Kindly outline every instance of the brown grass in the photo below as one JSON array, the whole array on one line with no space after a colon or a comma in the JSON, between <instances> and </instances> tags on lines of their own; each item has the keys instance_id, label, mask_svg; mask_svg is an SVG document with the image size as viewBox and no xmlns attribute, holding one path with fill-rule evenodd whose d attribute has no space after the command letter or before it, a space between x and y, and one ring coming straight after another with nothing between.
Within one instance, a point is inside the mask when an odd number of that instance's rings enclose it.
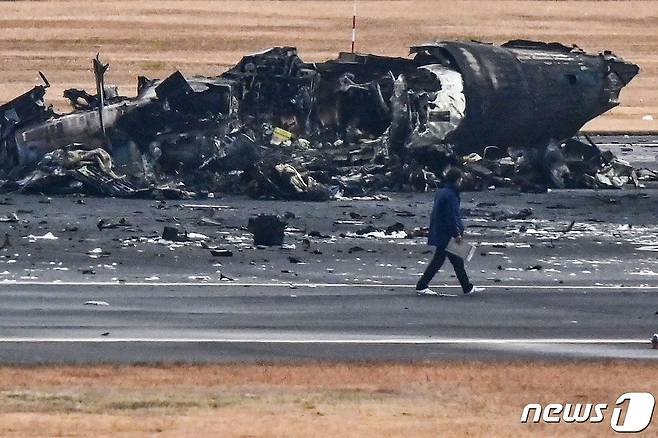
<instances>
[{"instance_id":1,"label":"brown grass","mask_svg":"<svg viewBox=\"0 0 658 438\"><path fill-rule=\"evenodd\" d=\"M112 65L109 78L127 94L134 93L138 73L160 78L178 68L190 73L213 75L235 63L243 54L274 45L297 45L306 60L320 60L335 56L338 51L349 49L352 8L351 1L119 1L75 1L3 2L0 25L0 101L7 100L38 82L37 70L44 71L54 85L49 97L63 110L62 90L71 86L93 88L90 59L99 50ZM658 1L447 1L413 0L407 1L359 0L359 25L358 50L405 57L409 44L436 39L474 39L499 42L514 38L525 38L575 43L590 51L611 49L642 66L642 73L622 95L623 106L588 125L589 129L622 130L658 130ZM652 114L656 120L652 122L640 120L645 114Z\"/></svg>"},{"instance_id":2,"label":"brown grass","mask_svg":"<svg viewBox=\"0 0 658 438\"><path fill-rule=\"evenodd\" d=\"M599 363L582 362L566 364L523 364L446 363L421 365L388 364L264 365L234 365L134 367L114 366L0 368L0 437L54 436L101 436L234 437L399 437L471 436L476 437L509 436L607 436L610 431L609 425L520 425L519 419L523 405L532 402L604 402L612 404L620 394L630 391L646 391L658 394L657 366L645 363ZM658 427L653 424L645 433L653 437Z\"/></svg>"}]
</instances>

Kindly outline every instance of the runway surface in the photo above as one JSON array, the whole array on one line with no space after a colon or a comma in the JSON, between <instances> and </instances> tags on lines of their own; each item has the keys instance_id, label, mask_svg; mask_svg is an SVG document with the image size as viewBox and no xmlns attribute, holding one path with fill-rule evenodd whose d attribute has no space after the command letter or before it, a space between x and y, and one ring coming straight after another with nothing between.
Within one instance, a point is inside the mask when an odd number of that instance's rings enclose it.
<instances>
[{"instance_id":1,"label":"runway surface","mask_svg":"<svg viewBox=\"0 0 658 438\"><path fill-rule=\"evenodd\" d=\"M520 286L511 289L495 284L481 295L463 296L456 287L438 287L452 297L417 297L407 285L255 285L221 283L201 285L93 283L89 285L73 284L3 284L3 305L0 311L0 363L146 362L171 361L198 362L270 361L380 361L551 359L600 358L658 359L658 351L650 349L649 335L655 331L656 305L655 292L638 286L612 288L567 286L540 289Z\"/></svg>"},{"instance_id":2,"label":"runway surface","mask_svg":"<svg viewBox=\"0 0 658 438\"><path fill-rule=\"evenodd\" d=\"M47 197L12 194L0 196L0 232L8 237L0 252L0 363L311 361L380 361L562 359L657 359L658 351L650 348L649 339L658 329L658 227L653 206L658 205L658 186L654 182L643 188L629 187L618 191L560 190L530 195L511 188L462 194L462 206L467 238L479 247L467 271L475 284L487 286L486 294L462 297L449 264L436 277L432 287L455 297L416 297L412 287L432 255L422 231L428 224L433 194L393 194L373 199L345 199L324 203L256 201L237 196L187 201L124 200L76 196ZM248 217L261 213L286 214L289 218L284 247L256 248L246 227ZM656 138L595 137L595 141L638 167L655 167ZM164 225L205 236L203 240L180 243L160 239ZM404 236L387 235L382 231L393 225L404 225ZM210 248L231 249L233 257L212 257ZM364 226L382 230L379 234L359 235ZM98 224L118 222L123 217L125 225L101 229ZM89 301L102 301L109 305L84 305ZM519 211L529 212L516 220Z\"/></svg>"}]
</instances>

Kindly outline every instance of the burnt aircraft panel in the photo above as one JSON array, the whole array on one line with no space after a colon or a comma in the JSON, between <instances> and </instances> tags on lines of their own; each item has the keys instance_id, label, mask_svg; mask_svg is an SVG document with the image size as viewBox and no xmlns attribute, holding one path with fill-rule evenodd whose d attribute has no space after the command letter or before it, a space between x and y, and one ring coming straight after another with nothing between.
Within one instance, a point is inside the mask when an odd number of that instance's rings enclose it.
<instances>
[{"instance_id":1,"label":"burnt aircraft panel","mask_svg":"<svg viewBox=\"0 0 658 438\"><path fill-rule=\"evenodd\" d=\"M80 111L54 118L41 123L31 124L15 132L15 149L19 165L28 165L36 163L47 153L59 148L63 148L75 142L85 142L90 150L104 145L102 136L101 123L98 110L90 110ZM117 121L141 105L143 101L133 101L105 106L103 110L105 127L112 128Z\"/></svg>"},{"instance_id":2,"label":"burnt aircraft panel","mask_svg":"<svg viewBox=\"0 0 658 438\"><path fill-rule=\"evenodd\" d=\"M530 146L545 145L551 139L563 139L572 136L587 122L617 105L619 92L640 70L637 66L622 61L610 54L594 56L562 45L517 41L498 46L476 42L451 41L434 43L413 47L411 52L422 55L418 59L433 58L460 71L463 76L467 100L466 117L458 129L453 132L448 141L464 144L474 149L483 145L516 146Z\"/></svg>"},{"instance_id":3,"label":"burnt aircraft panel","mask_svg":"<svg viewBox=\"0 0 658 438\"><path fill-rule=\"evenodd\" d=\"M305 64L298 55L295 47L275 47L261 52L245 56L237 65L222 74L222 78L232 80L236 85L236 96L240 102L240 113L242 118L252 118L258 122L276 121L288 129L298 131L307 130L318 78L318 74L314 66Z\"/></svg>"}]
</instances>

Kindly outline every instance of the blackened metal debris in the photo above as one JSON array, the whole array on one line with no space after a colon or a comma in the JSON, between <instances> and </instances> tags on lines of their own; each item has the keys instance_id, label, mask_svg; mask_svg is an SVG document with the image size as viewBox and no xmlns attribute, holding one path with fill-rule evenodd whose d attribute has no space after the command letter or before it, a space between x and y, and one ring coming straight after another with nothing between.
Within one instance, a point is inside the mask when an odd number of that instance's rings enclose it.
<instances>
[{"instance_id":1,"label":"blackened metal debris","mask_svg":"<svg viewBox=\"0 0 658 438\"><path fill-rule=\"evenodd\" d=\"M258 215L257 217L249 218L248 223L248 230L253 234L255 246L281 246L284 240L285 228L287 224L285 218L275 215Z\"/></svg>"},{"instance_id":2,"label":"blackened metal debris","mask_svg":"<svg viewBox=\"0 0 658 438\"><path fill-rule=\"evenodd\" d=\"M212 193L244 193L256 198L320 201L338 197L365 196L383 190L428 191L440 185L443 169L453 164L465 170L465 189L479 190L489 187L516 185L526 191L540 192L550 188L616 188L656 178L656 173L636 169L585 139L574 138L583 124L619 104L619 93L640 70L608 52L590 56L575 46L517 40L499 46L471 41L446 41L413 46L409 58L343 53L336 59L320 63L304 63L294 47L277 47L246 56L234 67L215 77L189 77L178 71L161 81L139 76L137 97L120 96L116 88L104 83L108 67L98 56L93 61L97 87L96 95L72 88L65 92L75 111L57 115L44 103L48 80L26 93L0 107L0 147L2 191L35 191L45 193L90 192L101 196L183 198Z\"/></svg>"}]
</instances>

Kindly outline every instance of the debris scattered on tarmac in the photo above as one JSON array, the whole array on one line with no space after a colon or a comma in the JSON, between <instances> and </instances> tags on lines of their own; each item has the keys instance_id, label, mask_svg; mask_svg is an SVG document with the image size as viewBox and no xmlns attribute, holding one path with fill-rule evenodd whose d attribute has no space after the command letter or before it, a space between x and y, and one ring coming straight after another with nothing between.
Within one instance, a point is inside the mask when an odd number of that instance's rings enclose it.
<instances>
[{"instance_id":1,"label":"debris scattered on tarmac","mask_svg":"<svg viewBox=\"0 0 658 438\"><path fill-rule=\"evenodd\" d=\"M176 242L184 242L188 241L187 231L180 232L176 227L168 226L164 226L162 234L162 239L169 241Z\"/></svg>"},{"instance_id":2,"label":"debris scattered on tarmac","mask_svg":"<svg viewBox=\"0 0 658 438\"><path fill-rule=\"evenodd\" d=\"M12 214L5 215L0 217L0 222L5 223L15 223L19 222L19 218L18 217L15 213L10 213Z\"/></svg>"},{"instance_id":3,"label":"debris scattered on tarmac","mask_svg":"<svg viewBox=\"0 0 658 438\"><path fill-rule=\"evenodd\" d=\"M93 300L91 301L87 301L83 304L85 305L96 306L107 306L111 305L107 302L105 301L97 301Z\"/></svg>"},{"instance_id":4,"label":"debris scattered on tarmac","mask_svg":"<svg viewBox=\"0 0 658 438\"><path fill-rule=\"evenodd\" d=\"M41 240L58 240L58 237L56 236L51 232L48 232L42 235L38 236L36 236L31 234L25 237L25 238L29 240L27 241L34 242Z\"/></svg>"},{"instance_id":5,"label":"debris scattered on tarmac","mask_svg":"<svg viewBox=\"0 0 658 438\"><path fill-rule=\"evenodd\" d=\"M279 246L283 245L284 239L285 229L287 222L284 218L276 215L269 215L261 214L254 218L249 218L248 225L249 232L253 234L253 241L255 246Z\"/></svg>"},{"instance_id":6,"label":"debris scattered on tarmac","mask_svg":"<svg viewBox=\"0 0 658 438\"><path fill-rule=\"evenodd\" d=\"M126 218L120 218L117 222L100 218L97 224L97 228L100 230L107 229L113 229L121 227L131 227L130 223L128 222Z\"/></svg>"}]
</instances>

